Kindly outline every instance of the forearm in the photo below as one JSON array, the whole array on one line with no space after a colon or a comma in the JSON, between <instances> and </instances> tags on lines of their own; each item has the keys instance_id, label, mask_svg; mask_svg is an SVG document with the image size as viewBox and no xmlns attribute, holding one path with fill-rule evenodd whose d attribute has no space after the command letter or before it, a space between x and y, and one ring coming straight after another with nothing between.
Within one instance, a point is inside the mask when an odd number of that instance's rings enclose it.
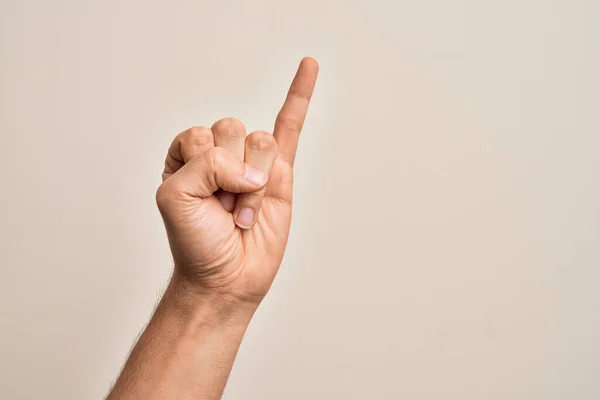
<instances>
[{"instance_id":1,"label":"forearm","mask_svg":"<svg viewBox=\"0 0 600 400\"><path fill-rule=\"evenodd\" d=\"M186 290L181 280L174 276L150 322L132 351L114 387L107 400L142 399L152 400L157 399L220 399L242 338L255 308L253 305L239 305L197 294L193 294Z\"/></svg>"}]
</instances>

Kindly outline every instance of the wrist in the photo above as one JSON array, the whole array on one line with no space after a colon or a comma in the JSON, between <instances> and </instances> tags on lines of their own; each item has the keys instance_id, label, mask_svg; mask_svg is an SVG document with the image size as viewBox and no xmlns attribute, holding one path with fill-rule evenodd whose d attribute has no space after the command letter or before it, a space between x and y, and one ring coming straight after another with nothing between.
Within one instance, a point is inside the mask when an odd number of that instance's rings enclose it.
<instances>
[{"instance_id":1,"label":"wrist","mask_svg":"<svg viewBox=\"0 0 600 400\"><path fill-rule=\"evenodd\" d=\"M169 308L176 312L189 318L197 319L201 320L205 323L216 326L232 325L239 326L247 326L258 306L258 303L244 301L234 296L204 288L190 282L175 270L172 276L164 295L163 300Z\"/></svg>"}]
</instances>

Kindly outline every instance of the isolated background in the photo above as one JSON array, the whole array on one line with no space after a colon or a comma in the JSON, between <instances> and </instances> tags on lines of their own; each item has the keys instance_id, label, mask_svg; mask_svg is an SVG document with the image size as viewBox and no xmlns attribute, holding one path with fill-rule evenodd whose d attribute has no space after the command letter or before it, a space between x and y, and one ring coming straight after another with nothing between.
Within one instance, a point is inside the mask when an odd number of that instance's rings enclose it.
<instances>
[{"instance_id":1,"label":"isolated background","mask_svg":"<svg viewBox=\"0 0 600 400\"><path fill-rule=\"evenodd\" d=\"M270 129L299 60L307 54L320 60L322 71L302 140L297 165L294 221L286 258L272 290L248 330L224 398L252 400L351 399L600 399L600 2L592 0L428 1L44 1L4 0L0 2L0 397L7 399L81 400L103 398L138 334L146 322L168 278L172 262L154 198L167 148L174 135L193 125L209 125L225 115L241 118L250 130Z\"/></svg>"}]
</instances>

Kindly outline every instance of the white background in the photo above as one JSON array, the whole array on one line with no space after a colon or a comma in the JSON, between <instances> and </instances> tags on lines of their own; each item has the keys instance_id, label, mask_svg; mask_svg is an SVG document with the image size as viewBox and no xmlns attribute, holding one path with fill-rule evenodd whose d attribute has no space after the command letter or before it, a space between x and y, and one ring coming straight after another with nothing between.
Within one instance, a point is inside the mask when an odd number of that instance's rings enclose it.
<instances>
[{"instance_id":1,"label":"white background","mask_svg":"<svg viewBox=\"0 0 600 400\"><path fill-rule=\"evenodd\" d=\"M154 198L168 144L179 131L229 116L239 117L249 130L270 129L299 60L307 54L320 60L322 72L303 136L296 169L295 212L289 246L279 277L249 328L226 391L225 399L263 400L328 399L544 399L599 399L600 391L600 3L592 0L418 1L53 1L1 0L0 5L0 394L3 399L81 400L104 397L136 337L148 319L170 274L171 258Z\"/></svg>"}]
</instances>

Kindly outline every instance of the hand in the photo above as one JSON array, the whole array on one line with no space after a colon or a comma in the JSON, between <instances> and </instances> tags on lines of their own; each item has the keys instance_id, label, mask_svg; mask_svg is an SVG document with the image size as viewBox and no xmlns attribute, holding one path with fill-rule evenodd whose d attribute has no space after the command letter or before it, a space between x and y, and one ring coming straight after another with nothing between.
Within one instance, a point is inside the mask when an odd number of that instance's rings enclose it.
<instances>
[{"instance_id":1,"label":"hand","mask_svg":"<svg viewBox=\"0 0 600 400\"><path fill-rule=\"evenodd\" d=\"M303 125L318 73L318 64L314 59L306 58L301 62L284 104L276 119L273 135L263 131L253 132L247 136L243 123L231 118L219 120L211 128L193 127L179 134L171 145L166 158L162 184L157 191L157 203L164 220L175 265L173 279L187 291L236 303L240 301L258 305L269 289L282 260L290 228L292 205L293 167L299 136Z\"/></svg>"}]
</instances>

